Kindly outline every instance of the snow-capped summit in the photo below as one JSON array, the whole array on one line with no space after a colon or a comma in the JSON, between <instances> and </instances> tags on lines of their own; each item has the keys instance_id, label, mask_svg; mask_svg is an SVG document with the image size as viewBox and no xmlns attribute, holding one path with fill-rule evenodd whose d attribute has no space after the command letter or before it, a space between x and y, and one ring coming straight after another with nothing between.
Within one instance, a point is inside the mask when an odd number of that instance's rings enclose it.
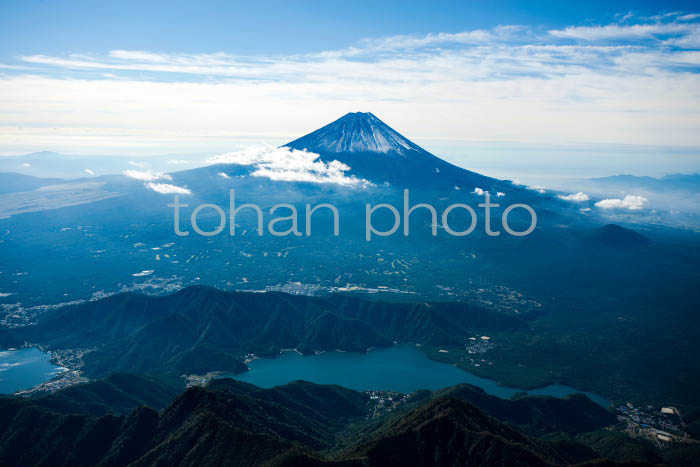
<instances>
[{"instance_id":1,"label":"snow-capped summit","mask_svg":"<svg viewBox=\"0 0 700 467\"><path fill-rule=\"evenodd\" d=\"M287 146L297 149L304 149L318 153L391 153L403 155L410 151L423 151L419 146L409 140L387 125L370 112L356 112L347 114L335 121L311 133L291 142Z\"/></svg>"},{"instance_id":2,"label":"snow-capped summit","mask_svg":"<svg viewBox=\"0 0 700 467\"><path fill-rule=\"evenodd\" d=\"M400 134L371 113L356 112L347 114L335 121L321 128L284 145L289 148L308 151L320 155L320 161L327 163L340 162L349 168L346 174L378 184L388 183L406 187L418 186L443 188L459 186L470 192L476 187L494 187L495 191L505 192L507 187L498 181L455 166L430 153Z\"/></svg>"}]
</instances>

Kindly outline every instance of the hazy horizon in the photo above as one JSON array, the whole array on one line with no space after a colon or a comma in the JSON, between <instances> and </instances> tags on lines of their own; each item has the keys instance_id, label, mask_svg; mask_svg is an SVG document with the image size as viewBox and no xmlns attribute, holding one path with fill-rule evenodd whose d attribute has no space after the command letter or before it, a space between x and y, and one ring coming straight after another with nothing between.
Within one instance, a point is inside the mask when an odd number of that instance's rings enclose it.
<instances>
[{"instance_id":1,"label":"hazy horizon","mask_svg":"<svg viewBox=\"0 0 700 467\"><path fill-rule=\"evenodd\" d=\"M380 5L337 5L308 9L277 2L268 8L242 4L216 4L214 17L202 9L184 5L128 5L105 12L83 2L66 9L50 1L41 8L25 4L5 5L0 23L4 38L0 53L0 155L20 154L46 150L69 154L148 156L159 154L218 154L260 144L281 145L353 111L370 111L412 141L451 163L493 176L542 183L558 177L594 177L625 173L654 176L700 171L700 16L693 3L678 1L660 5L634 2L590 3L573 9L547 3L524 10L507 4L492 8L475 2L443 8L414 4L410 8L391 2ZM131 10L157 18L166 9L169 18L134 23Z\"/></svg>"},{"instance_id":2,"label":"hazy horizon","mask_svg":"<svg viewBox=\"0 0 700 467\"><path fill-rule=\"evenodd\" d=\"M700 151L680 148L670 148L627 145L622 146L592 145L561 145L523 144L508 142L474 142L463 144L452 141L418 138L403 134L431 153L457 166L495 178L512 180L531 185L536 184L540 185L553 184L552 188L562 187L574 180L621 175L648 176L657 178L676 173L690 174L700 172ZM170 170L175 171L207 165L203 161L211 156L252 147L269 146L280 146L302 135L291 137L280 137L265 139L248 138L213 147L209 151L165 152L152 147L150 152L132 154L110 151L93 153L86 151L70 151L69 147L57 149L47 148L17 153L1 154L0 158L24 156L39 152L53 152L74 157L118 157L135 161L146 161L160 157L170 157L180 161L188 161L189 165L173 164ZM18 166L16 171L31 175L31 170Z\"/></svg>"}]
</instances>

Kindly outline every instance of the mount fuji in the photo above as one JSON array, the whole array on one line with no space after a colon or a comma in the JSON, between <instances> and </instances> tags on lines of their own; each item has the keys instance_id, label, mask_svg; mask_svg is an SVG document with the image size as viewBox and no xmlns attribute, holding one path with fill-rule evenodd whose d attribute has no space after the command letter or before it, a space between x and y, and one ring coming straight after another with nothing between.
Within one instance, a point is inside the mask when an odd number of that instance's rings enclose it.
<instances>
[{"instance_id":1,"label":"mount fuji","mask_svg":"<svg viewBox=\"0 0 700 467\"><path fill-rule=\"evenodd\" d=\"M299 149L306 149L314 152L337 153L378 153L407 156L411 153L426 153L423 149L394 130L371 113L352 112L317 130L291 142L287 146Z\"/></svg>"},{"instance_id":2,"label":"mount fuji","mask_svg":"<svg viewBox=\"0 0 700 467\"><path fill-rule=\"evenodd\" d=\"M553 271L575 268L589 261L589 249L603 249L583 234L601 226L592 214L580 212L583 205L454 166L425 150L369 113L352 113L264 155L231 153L229 158L205 167L168 173L140 172L137 176L111 175L3 195L0 217L0 252L8 273L0 275L0 290L6 302L15 300L34 305L47 303L57 295L69 301L119 290L146 288L161 291L201 282L224 289L261 290L271 287L291 287L295 290L390 290L423 297L442 298L469 293L474 288L511 283L522 289L562 283L564 275L548 276ZM272 207L283 202L304 214L307 204L332 203L339 211L340 236L333 235L333 222L327 210L314 214L313 236L257 236L258 217L248 208L236 218L236 234L231 236L228 229L215 236L175 235L174 195L184 204L177 220L186 231L193 230L192 215L203 231L214 232L222 219L212 205L229 209L232 189L237 207L252 202L265 213L265 225L270 221ZM405 189L410 189L410 204L430 203L439 214L449 206L460 203L475 207L478 227L467 237L453 237L422 208L410 216L410 236L399 234L366 241L366 204L403 206ZM537 211L537 230L528 238L486 236L484 211L478 207L488 191L500 206L492 209L496 224L507 206L523 202ZM531 224L530 214L519 208L509 218L510 227L521 233ZM450 227L456 231L466 231L472 218L463 209L450 216ZM393 215L386 209L375 212L372 225L383 231L391 230ZM337 179L367 180L372 183L346 184L333 182ZM652 247L640 244L623 252L635 256L638 249ZM306 221L300 215L299 229L304 232ZM618 248L605 248L606 254L614 254Z\"/></svg>"},{"instance_id":3,"label":"mount fuji","mask_svg":"<svg viewBox=\"0 0 700 467\"><path fill-rule=\"evenodd\" d=\"M389 126L371 113L356 112L347 114L335 121L319 129L286 144L289 148L317 153L324 162L339 161L349 166L351 174L378 184L382 183L401 184L414 187L435 187L450 188L463 185L465 189L472 190L477 187L487 189L497 185L499 191L513 188L510 184L457 167L428 152Z\"/></svg>"}]
</instances>

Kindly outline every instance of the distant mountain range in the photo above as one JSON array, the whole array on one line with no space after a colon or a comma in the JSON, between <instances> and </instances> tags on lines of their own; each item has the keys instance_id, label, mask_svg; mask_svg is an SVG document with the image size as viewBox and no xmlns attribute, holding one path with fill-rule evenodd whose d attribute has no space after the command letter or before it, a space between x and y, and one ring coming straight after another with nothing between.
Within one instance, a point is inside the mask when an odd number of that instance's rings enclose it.
<instances>
[{"instance_id":1,"label":"distant mountain range","mask_svg":"<svg viewBox=\"0 0 700 467\"><path fill-rule=\"evenodd\" d=\"M167 171L180 170L203 165L205 157L201 155L188 157L168 155L159 155L142 158L125 156L69 155L50 151L43 151L28 154L13 156L0 156L0 173L18 173L29 176L54 179L68 179L91 178L97 176L120 174L125 170L144 169L159 171Z\"/></svg>"},{"instance_id":2,"label":"distant mountain range","mask_svg":"<svg viewBox=\"0 0 700 467\"><path fill-rule=\"evenodd\" d=\"M592 184L602 187L615 187L625 189L639 190L640 189L653 192L670 191L677 191L700 192L700 174L696 173L694 174L671 174L658 178L645 176L619 175L598 178L594 178L587 180Z\"/></svg>"},{"instance_id":3,"label":"distant mountain range","mask_svg":"<svg viewBox=\"0 0 700 467\"><path fill-rule=\"evenodd\" d=\"M581 190L598 199L623 198L628 195L645 197L645 211L640 212L637 217L640 222L661 222L667 225L690 225L697 228L700 223L700 174L671 174L657 178L645 176L621 175L564 182L569 190Z\"/></svg>"}]
</instances>

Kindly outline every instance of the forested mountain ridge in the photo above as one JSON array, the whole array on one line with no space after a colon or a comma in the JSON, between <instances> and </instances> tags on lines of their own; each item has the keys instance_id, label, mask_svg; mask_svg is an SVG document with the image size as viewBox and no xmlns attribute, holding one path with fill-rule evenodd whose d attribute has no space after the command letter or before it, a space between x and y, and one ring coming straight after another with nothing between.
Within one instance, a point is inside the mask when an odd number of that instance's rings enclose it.
<instances>
[{"instance_id":1,"label":"forested mountain ridge","mask_svg":"<svg viewBox=\"0 0 700 467\"><path fill-rule=\"evenodd\" d=\"M215 380L206 388L192 386L159 412L141 405L126 415L81 413L81 405L67 406L60 402L69 398L64 394L26 398L7 397L0 399L0 464L11 466L83 465L88 466L193 465L343 465L362 466L405 465L438 465L525 466L568 465L595 461L599 455L583 445L555 443L535 438L499 421L462 399L437 395L411 404L403 410L373 419L369 417L370 398L367 394L339 387L296 382L268 390L231 380ZM132 388L131 394L150 393L155 381L138 378ZM368 436L358 441L351 436L366 423ZM77 394L97 394L100 390L84 387Z\"/></svg>"},{"instance_id":2,"label":"forested mountain ridge","mask_svg":"<svg viewBox=\"0 0 700 467\"><path fill-rule=\"evenodd\" d=\"M419 342L431 345L460 345L476 330L511 330L524 326L524 319L504 315L464 303L385 303L344 296L320 297L295 296L279 293L224 292L208 287L197 286L187 288L168 296L154 297L130 293L112 296L105 299L46 312L36 325L12 330L15 339L45 345L50 349L91 348L83 357L83 371L90 377L103 377L115 371L138 373L202 374L214 371L241 372L246 370L243 360L246 354L277 355L282 348L295 348L303 353L326 350L365 351L371 347L389 347L395 340Z\"/></svg>"}]
</instances>

